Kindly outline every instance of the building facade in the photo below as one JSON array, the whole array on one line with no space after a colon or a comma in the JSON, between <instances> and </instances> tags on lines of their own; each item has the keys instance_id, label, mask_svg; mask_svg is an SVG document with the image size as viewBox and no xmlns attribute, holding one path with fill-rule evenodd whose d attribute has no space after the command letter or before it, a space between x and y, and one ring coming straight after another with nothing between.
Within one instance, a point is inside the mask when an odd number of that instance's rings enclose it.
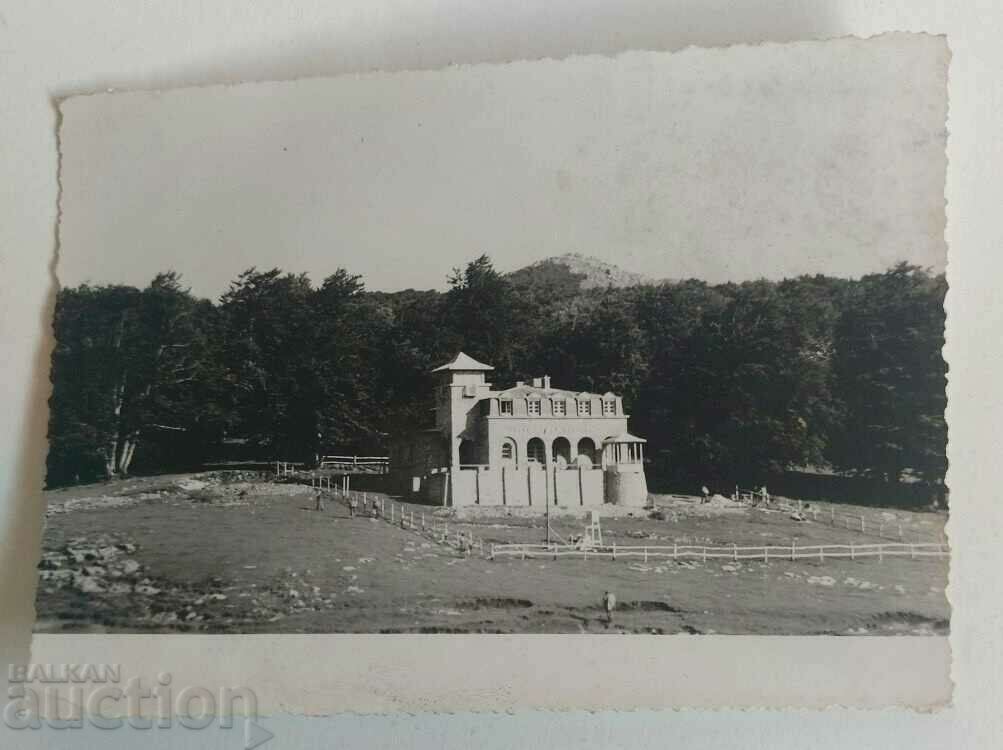
<instances>
[{"instance_id":1,"label":"building facade","mask_svg":"<svg viewBox=\"0 0 1003 750\"><path fill-rule=\"evenodd\" d=\"M429 501L446 505L482 504L523 506L570 505L597 506L606 502L643 507L648 499L643 467L644 440L630 435L621 397L613 393L597 394L554 388L547 376L495 391L485 376L494 369L462 353L433 371L437 377L434 405L434 425L417 433L402 436L391 445L391 471L406 492L423 493Z\"/></svg>"}]
</instances>

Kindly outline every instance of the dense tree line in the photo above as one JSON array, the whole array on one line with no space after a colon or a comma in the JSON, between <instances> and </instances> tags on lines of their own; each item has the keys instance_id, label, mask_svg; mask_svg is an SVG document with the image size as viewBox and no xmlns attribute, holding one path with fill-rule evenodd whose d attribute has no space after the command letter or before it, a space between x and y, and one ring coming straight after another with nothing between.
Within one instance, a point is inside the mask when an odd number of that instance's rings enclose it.
<instances>
[{"instance_id":1,"label":"dense tree line","mask_svg":"<svg viewBox=\"0 0 1003 750\"><path fill-rule=\"evenodd\" d=\"M241 274L216 303L193 297L174 273L159 274L146 289L84 286L60 292L55 321L48 475L50 485L149 471L189 468L224 457L234 444L254 458L308 459L320 452L385 450L388 434L427 421L432 368L460 349L498 368L492 377L498 385L549 373L558 386L623 394L634 431L648 438L653 473L668 478L759 482L792 467L814 466L895 483L911 478L942 486L946 463L943 277L906 264L856 280L817 276L713 286L697 280L582 290L581 279L564 264L547 262L503 276L482 256L450 275L448 291L368 292L361 278L341 269L315 287L305 275L251 269Z\"/></svg>"}]
</instances>

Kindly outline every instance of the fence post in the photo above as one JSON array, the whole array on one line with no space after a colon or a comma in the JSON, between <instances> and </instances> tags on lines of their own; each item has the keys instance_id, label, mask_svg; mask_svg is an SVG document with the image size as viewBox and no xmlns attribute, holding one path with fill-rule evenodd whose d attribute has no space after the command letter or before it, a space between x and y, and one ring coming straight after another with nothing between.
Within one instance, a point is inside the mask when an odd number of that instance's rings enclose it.
<instances>
[{"instance_id":1,"label":"fence post","mask_svg":"<svg viewBox=\"0 0 1003 750\"><path fill-rule=\"evenodd\" d=\"M643 551L643 557L644 563L648 563L648 550L646 546L644 546Z\"/></svg>"},{"instance_id":2,"label":"fence post","mask_svg":"<svg viewBox=\"0 0 1003 750\"><path fill-rule=\"evenodd\" d=\"M863 515L861 515L860 518L861 528L861 532L864 533L865 531L865 521Z\"/></svg>"},{"instance_id":3,"label":"fence post","mask_svg":"<svg viewBox=\"0 0 1003 750\"><path fill-rule=\"evenodd\" d=\"M526 559L526 546L524 543L521 548L521 559L524 560Z\"/></svg>"},{"instance_id":4,"label":"fence post","mask_svg":"<svg viewBox=\"0 0 1003 750\"><path fill-rule=\"evenodd\" d=\"M702 562L706 564L707 558L707 549L705 545L703 548L702 546Z\"/></svg>"},{"instance_id":5,"label":"fence post","mask_svg":"<svg viewBox=\"0 0 1003 750\"><path fill-rule=\"evenodd\" d=\"M855 560L855 548L853 543L851 542L850 546L851 560Z\"/></svg>"},{"instance_id":6,"label":"fence post","mask_svg":"<svg viewBox=\"0 0 1003 750\"><path fill-rule=\"evenodd\" d=\"M414 529L414 524L413 509L410 513L409 524L410 528Z\"/></svg>"},{"instance_id":7,"label":"fence post","mask_svg":"<svg viewBox=\"0 0 1003 750\"><path fill-rule=\"evenodd\" d=\"M613 541L612 546L612 560L616 561L616 543L617 542Z\"/></svg>"},{"instance_id":8,"label":"fence post","mask_svg":"<svg viewBox=\"0 0 1003 750\"><path fill-rule=\"evenodd\" d=\"M878 548L879 563L883 563L883 549L884 545L879 545Z\"/></svg>"},{"instance_id":9,"label":"fence post","mask_svg":"<svg viewBox=\"0 0 1003 750\"><path fill-rule=\"evenodd\" d=\"M421 526L423 532L426 529L425 518L423 511L421 514ZM493 549L493 544L492 546L492 551Z\"/></svg>"},{"instance_id":10,"label":"fence post","mask_svg":"<svg viewBox=\"0 0 1003 750\"><path fill-rule=\"evenodd\" d=\"M790 556L791 561L794 561L796 557L796 541L793 541L791 547L791 558Z\"/></svg>"},{"instance_id":11,"label":"fence post","mask_svg":"<svg viewBox=\"0 0 1003 750\"><path fill-rule=\"evenodd\" d=\"M824 545L819 545L819 558L820 562L824 562Z\"/></svg>"},{"instance_id":12,"label":"fence post","mask_svg":"<svg viewBox=\"0 0 1003 750\"><path fill-rule=\"evenodd\" d=\"M835 512L834 508L830 508L831 520L831 525L834 526L836 525L835 518Z\"/></svg>"},{"instance_id":13,"label":"fence post","mask_svg":"<svg viewBox=\"0 0 1003 750\"><path fill-rule=\"evenodd\" d=\"M769 546L767 545L763 547L764 551L764 563L768 562L769 560Z\"/></svg>"},{"instance_id":14,"label":"fence post","mask_svg":"<svg viewBox=\"0 0 1003 750\"><path fill-rule=\"evenodd\" d=\"M673 548L673 560L675 561L677 560L678 548L678 544L674 541Z\"/></svg>"},{"instance_id":15,"label":"fence post","mask_svg":"<svg viewBox=\"0 0 1003 750\"><path fill-rule=\"evenodd\" d=\"M390 515L390 523L392 524L394 521L394 504L395 503L391 502Z\"/></svg>"},{"instance_id":16,"label":"fence post","mask_svg":"<svg viewBox=\"0 0 1003 750\"><path fill-rule=\"evenodd\" d=\"M738 558L737 553L737 544L733 543L733 560L737 562Z\"/></svg>"},{"instance_id":17,"label":"fence post","mask_svg":"<svg viewBox=\"0 0 1003 750\"><path fill-rule=\"evenodd\" d=\"M910 551L910 555L911 559L915 559L915 546L911 544L910 545L909 547Z\"/></svg>"},{"instance_id":18,"label":"fence post","mask_svg":"<svg viewBox=\"0 0 1003 750\"><path fill-rule=\"evenodd\" d=\"M490 555L489 559L494 560L495 556L495 544L491 542L490 549Z\"/></svg>"},{"instance_id":19,"label":"fence post","mask_svg":"<svg viewBox=\"0 0 1003 750\"><path fill-rule=\"evenodd\" d=\"M903 533L902 526L900 523L898 526L898 537L900 541L903 539Z\"/></svg>"}]
</instances>

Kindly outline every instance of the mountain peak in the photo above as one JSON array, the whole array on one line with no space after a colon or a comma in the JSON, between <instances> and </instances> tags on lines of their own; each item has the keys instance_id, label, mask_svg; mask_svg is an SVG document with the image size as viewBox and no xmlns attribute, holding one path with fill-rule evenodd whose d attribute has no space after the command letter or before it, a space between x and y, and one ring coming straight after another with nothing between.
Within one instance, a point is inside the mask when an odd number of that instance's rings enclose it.
<instances>
[{"instance_id":1,"label":"mountain peak","mask_svg":"<svg viewBox=\"0 0 1003 750\"><path fill-rule=\"evenodd\" d=\"M582 276L580 284L581 289L636 286L642 284L652 283L651 279L643 275L625 270L615 265L591 256L587 256L579 253L566 253L561 255L545 258L513 272L508 275L518 280L535 273L544 272L560 267L577 276Z\"/></svg>"}]
</instances>

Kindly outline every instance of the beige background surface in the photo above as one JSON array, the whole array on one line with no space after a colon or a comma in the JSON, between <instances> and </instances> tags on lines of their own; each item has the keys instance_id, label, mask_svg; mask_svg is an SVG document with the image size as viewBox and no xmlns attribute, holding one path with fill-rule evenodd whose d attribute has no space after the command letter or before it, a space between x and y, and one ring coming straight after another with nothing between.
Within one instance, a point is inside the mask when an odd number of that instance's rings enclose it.
<instances>
[{"instance_id":1,"label":"beige background surface","mask_svg":"<svg viewBox=\"0 0 1003 750\"><path fill-rule=\"evenodd\" d=\"M944 203L947 47L943 36L889 34L869 41L856 39L578 57L410 72L74 97L61 103L61 283L120 283L142 287L165 268L177 269L196 294L215 298L240 272L252 266L310 272L316 284L340 266L361 275L370 289L445 288L449 271L486 252L505 271L572 251L594 256L651 278L698 278L714 283L821 273L848 277L883 271L903 259L942 272L946 262Z\"/></svg>"},{"instance_id":2,"label":"beige background surface","mask_svg":"<svg viewBox=\"0 0 1003 750\"><path fill-rule=\"evenodd\" d=\"M53 249L56 186L55 113L49 97L110 86L159 86L315 75L382 68L429 68L455 61L501 60L639 48L671 49L689 44L870 34L897 28L949 33L953 54L948 180L950 264L949 329L951 457L953 576L956 707L928 718L902 711L853 719L845 733L813 737L814 746L892 746L907 736L911 747L994 746L999 734L1001 588L997 544L1003 525L998 501L1001 405L995 390L1000 371L998 279L999 204L1003 189L996 135L1002 130L999 87L1003 71L999 9L995 4L924 2L705 2L548 3L545 8L500 2L301 3L279 9L232 1L206 5L193 1L154 6L106 1L69 4L41 1L22 8L4 4L0 21L0 68L5 136L0 145L5 182L0 208L0 294L5 364L2 373L7 417L0 430L3 488L0 599L2 661L24 661L29 640L32 590L41 512L37 491L42 475L51 280L48 268ZM805 741L791 726L819 727L807 714L779 722L764 713L749 723L726 717L713 718L715 748L728 740L727 727L743 727L732 743L798 747ZM665 732L685 723L679 714L660 718Z\"/></svg>"}]
</instances>

